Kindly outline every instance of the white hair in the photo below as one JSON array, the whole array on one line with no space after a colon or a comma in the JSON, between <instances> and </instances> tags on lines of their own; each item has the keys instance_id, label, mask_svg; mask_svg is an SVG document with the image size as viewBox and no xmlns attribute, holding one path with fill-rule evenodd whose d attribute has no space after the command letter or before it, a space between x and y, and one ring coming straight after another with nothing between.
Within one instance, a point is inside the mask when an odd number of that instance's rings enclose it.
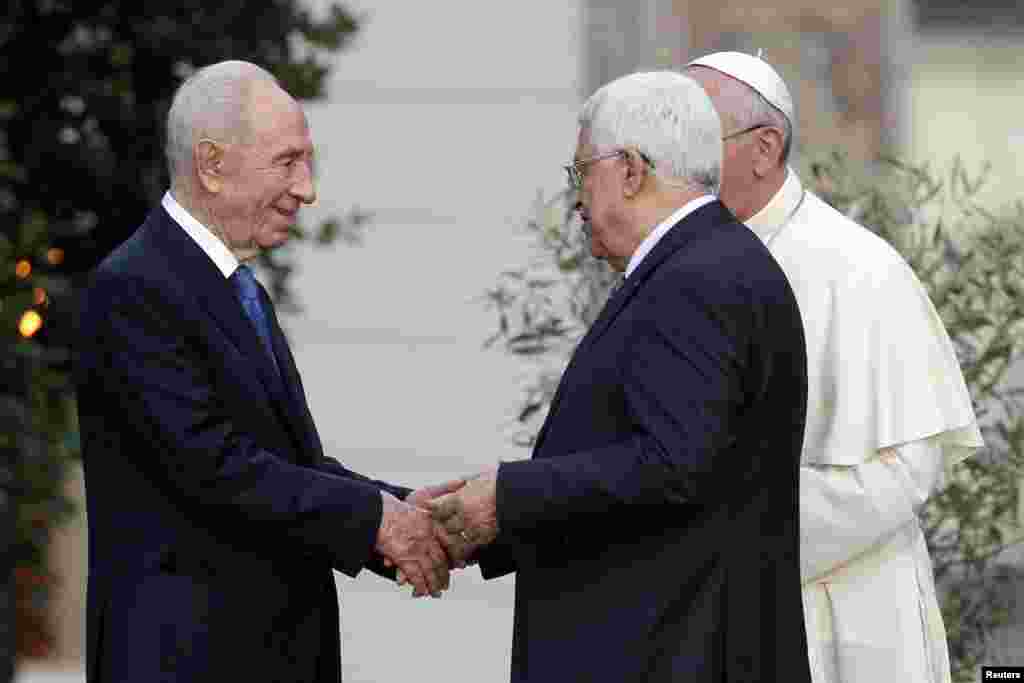
<instances>
[{"instance_id":1,"label":"white hair","mask_svg":"<svg viewBox=\"0 0 1024 683\"><path fill-rule=\"evenodd\" d=\"M172 183L183 178L191 167L193 148L200 139L207 138L223 142L237 142L247 134L250 126L245 114L251 87L257 80L278 85L277 79L268 71L252 63L234 60L216 63L199 69L180 85L172 101L167 120L167 138L165 152Z\"/></svg>"},{"instance_id":2,"label":"white hair","mask_svg":"<svg viewBox=\"0 0 1024 683\"><path fill-rule=\"evenodd\" d=\"M636 148L652 165L656 175L682 179L686 183L714 193L718 192L722 154L722 125L713 104L701 86L692 78L674 71L655 71L630 74L607 84L595 92L584 104L578 121L581 128L589 131L590 141L595 147Z\"/></svg>"},{"instance_id":3,"label":"white hair","mask_svg":"<svg viewBox=\"0 0 1024 683\"><path fill-rule=\"evenodd\" d=\"M752 127L766 124L780 129L783 133L783 145L781 163L786 164L789 159L795 133L793 122L779 109L774 106L760 93L746 83L724 73L726 78L721 79L719 102L726 107L723 116L732 128L726 134ZM689 69L712 68L699 64L688 67Z\"/></svg>"}]
</instances>

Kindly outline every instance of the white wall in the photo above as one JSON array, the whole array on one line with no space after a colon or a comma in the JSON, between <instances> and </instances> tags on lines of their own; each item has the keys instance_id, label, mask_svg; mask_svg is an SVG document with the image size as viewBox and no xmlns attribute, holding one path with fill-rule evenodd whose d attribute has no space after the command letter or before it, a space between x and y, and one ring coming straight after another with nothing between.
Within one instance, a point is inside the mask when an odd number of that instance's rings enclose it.
<instances>
[{"instance_id":1,"label":"white wall","mask_svg":"<svg viewBox=\"0 0 1024 683\"><path fill-rule=\"evenodd\" d=\"M908 102L908 152L912 159L932 162L934 168L945 170L956 154L961 157L969 170L976 173L984 162L992 163L991 181L979 198L987 208L1024 198L1024 119L1021 115L1024 95L1021 78L1024 49L1020 38L1001 37L970 32L946 34L931 32L917 37L910 71Z\"/></svg>"}]
</instances>

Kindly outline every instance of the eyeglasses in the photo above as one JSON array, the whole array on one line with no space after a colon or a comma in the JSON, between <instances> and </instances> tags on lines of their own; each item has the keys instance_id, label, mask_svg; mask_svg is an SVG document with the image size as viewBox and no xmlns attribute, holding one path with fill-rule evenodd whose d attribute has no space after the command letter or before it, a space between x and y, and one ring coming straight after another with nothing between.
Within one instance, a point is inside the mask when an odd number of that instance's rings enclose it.
<instances>
[{"instance_id":1,"label":"eyeglasses","mask_svg":"<svg viewBox=\"0 0 1024 683\"><path fill-rule=\"evenodd\" d=\"M616 151L598 155L577 161L563 167L567 173L570 187L576 190L581 189L584 177L584 170L587 165L600 160L624 156L627 152L621 149Z\"/></svg>"},{"instance_id":2,"label":"eyeglasses","mask_svg":"<svg viewBox=\"0 0 1024 683\"><path fill-rule=\"evenodd\" d=\"M569 165L563 167L567 173L570 187L575 190L580 190L585 176L584 170L587 165L600 160L622 156L628 156L630 150L620 149L619 150L576 161ZM638 150L634 150L641 160L653 170L655 166L652 160L645 154Z\"/></svg>"},{"instance_id":3,"label":"eyeglasses","mask_svg":"<svg viewBox=\"0 0 1024 683\"><path fill-rule=\"evenodd\" d=\"M772 127L768 124L757 124L732 133L728 135L722 137L722 141L726 141L730 139L761 128Z\"/></svg>"}]
</instances>

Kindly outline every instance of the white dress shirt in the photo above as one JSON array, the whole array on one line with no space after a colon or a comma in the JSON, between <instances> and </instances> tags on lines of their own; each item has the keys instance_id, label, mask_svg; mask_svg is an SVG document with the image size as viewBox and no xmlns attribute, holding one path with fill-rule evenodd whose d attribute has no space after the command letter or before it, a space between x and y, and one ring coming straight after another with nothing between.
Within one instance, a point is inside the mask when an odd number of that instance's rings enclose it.
<instances>
[{"instance_id":1,"label":"white dress shirt","mask_svg":"<svg viewBox=\"0 0 1024 683\"><path fill-rule=\"evenodd\" d=\"M227 279L233 274L240 264L238 259L216 235L196 219L176 201L171 192L167 190L162 199L161 204L171 217L200 247L214 263Z\"/></svg>"},{"instance_id":2,"label":"white dress shirt","mask_svg":"<svg viewBox=\"0 0 1024 683\"><path fill-rule=\"evenodd\" d=\"M634 252L629 261L624 276L628 277L640 264L645 257L671 228L688 215L707 204L717 200L713 195L706 195L690 201L681 207L660 223L651 231Z\"/></svg>"}]
</instances>

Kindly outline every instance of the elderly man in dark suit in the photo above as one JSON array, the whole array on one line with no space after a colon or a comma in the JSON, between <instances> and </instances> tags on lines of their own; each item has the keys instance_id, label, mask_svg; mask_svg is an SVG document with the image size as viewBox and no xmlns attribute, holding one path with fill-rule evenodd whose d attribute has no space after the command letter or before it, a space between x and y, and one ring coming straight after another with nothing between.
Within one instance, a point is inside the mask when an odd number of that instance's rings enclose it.
<instances>
[{"instance_id":1,"label":"elderly man in dark suit","mask_svg":"<svg viewBox=\"0 0 1024 683\"><path fill-rule=\"evenodd\" d=\"M591 231L592 253L626 276L577 348L563 376L529 460L504 463L468 482L463 489L433 501L434 514L446 525L445 545L461 561L478 561L485 579L517 573L511 679L516 683L560 681L674 683L809 682L799 577L797 481L806 403L805 346L797 303L784 275L761 242L716 199L722 150L721 125L710 101L696 81L675 72L654 72L629 75L600 89L583 107L575 159L567 169L578 194L578 209Z\"/></svg>"},{"instance_id":2,"label":"elderly man in dark suit","mask_svg":"<svg viewBox=\"0 0 1024 683\"><path fill-rule=\"evenodd\" d=\"M87 671L88 681L249 681L334 682L340 680L338 603L332 568L353 576L366 567L386 575L397 566L421 594L437 594L447 586L449 565L424 504L432 496L455 490L459 482L413 491L358 475L324 455L293 359L266 294L246 264L261 251L285 243L300 207L314 201L313 146L303 111L266 70L245 62L224 62L199 70L177 91L168 118L168 156L173 186L135 234L100 264L83 301L77 378L89 528Z\"/></svg>"}]
</instances>

